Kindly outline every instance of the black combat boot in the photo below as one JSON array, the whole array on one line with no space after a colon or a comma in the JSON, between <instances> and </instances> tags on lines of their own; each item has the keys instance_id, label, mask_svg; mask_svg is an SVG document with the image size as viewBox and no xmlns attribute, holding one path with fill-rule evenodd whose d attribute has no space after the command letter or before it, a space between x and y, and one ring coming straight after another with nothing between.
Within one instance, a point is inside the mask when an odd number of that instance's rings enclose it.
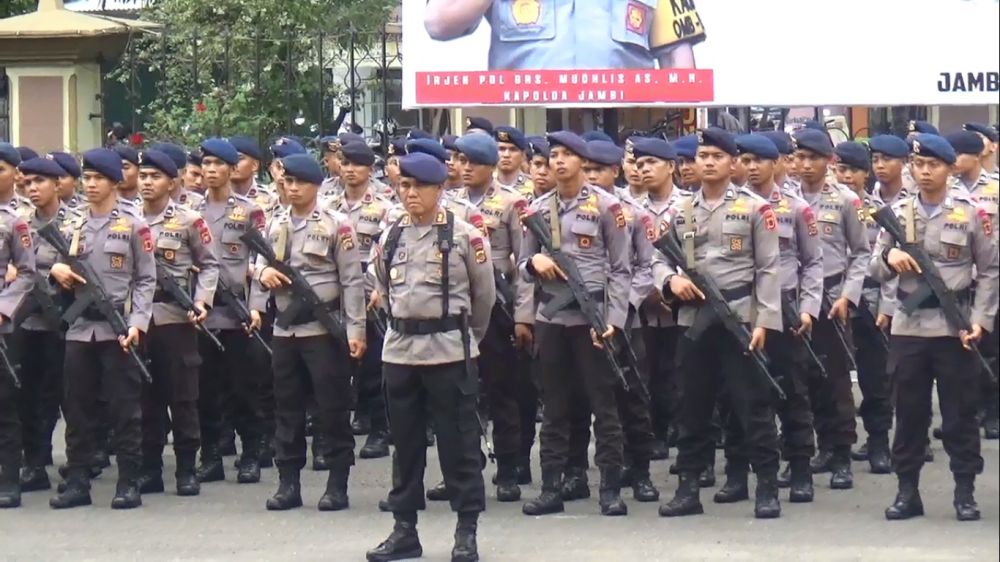
<instances>
[{"instance_id":1,"label":"black combat boot","mask_svg":"<svg viewBox=\"0 0 1000 562\"><path fill-rule=\"evenodd\" d=\"M997 400L995 392L992 392L989 401L984 410L983 418L981 422L984 432L984 438L988 440L995 440L1000 439L1000 402ZM994 357L991 362L995 373L997 368L997 361ZM997 337L994 333L993 337Z\"/></svg>"},{"instance_id":2,"label":"black combat boot","mask_svg":"<svg viewBox=\"0 0 1000 562\"><path fill-rule=\"evenodd\" d=\"M459 512L455 535L455 542L451 554L451 562L478 562L479 558L476 538L477 530L478 512Z\"/></svg>"},{"instance_id":3,"label":"black combat boot","mask_svg":"<svg viewBox=\"0 0 1000 562\"><path fill-rule=\"evenodd\" d=\"M698 476L698 483L701 488L707 488L714 487L716 483L715 467L714 462L707 466Z\"/></svg>"},{"instance_id":4,"label":"black combat boot","mask_svg":"<svg viewBox=\"0 0 1000 562\"><path fill-rule=\"evenodd\" d=\"M919 492L919 471L914 473L898 474L898 492L893 504L885 510L885 518L888 520L903 520L924 515L924 510Z\"/></svg>"},{"instance_id":5,"label":"black combat boot","mask_svg":"<svg viewBox=\"0 0 1000 562\"><path fill-rule=\"evenodd\" d=\"M502 455L497 458L496 489L497 502L514 502L521 500L521 490L517 483L517 473L516 456L512 455Z\"/></svg>"},{"instance_id":6,"label":"black combat boot","mask_svg":"<svg viewBox=\"0 0 1000 562\"><path fill-rule=\"evenodd\" d=\"M832 471L833 454L832 450L821 449L817 454L810 462L810 467L813 473L816 474L828 472Z\"/></svg>"},{"instance_id":7,"label":"black combat boot","mask_svg":"<svg viewBox=\"0 0 1000 562\"><path fill-rule=\"evenodd\" d=\"M51 489L51 482L44 466L37 466L33 467L29 466L24 468L21 472L19 480L22 492L28 492L46 490Z\"/></svg>"},{"instance_id":8,"label":"black combat boot","mask_svg":"<svg viewBox=\"0 0 1000 562\"><path fill-rule=\"evenodd\" d=\"M237 482L242 484L259 483L261 476L261 470L260 465L259 454L255 451L250 454L244 453L240 460L239 469L237 476Z\"/></svg>"},{"instance_id":9,"label":"black combat boot","mask_svg":"<svg viewBox=\"0 0 1000 562\"><path fill-rule=\"evenodd\" d=\"M339 511L349 508L349 500L347 492L350 467L345 467L335 467L330 470L328 474L328 478L325 492L318 502L318 511Z\"/></svg>"},{"instance_id":10,"label":"black combat boot","mask_svg":"<svg viewBox=\"0 0 1000 562\"><path fill-rule=\"evenodd\" d=\"M202 447L201 454L201 462L196 471L196 475L200 483L221 481L225 480L225 473L222 458L218 444L216 443L205 442Z\"/></svg>"},{"instance_id":11,"label":"black combat boot","mask_svg":"<svg viewBox=\"0 0 1000 562\"><path fill-rule=\"evenodd\" d=\"M20 463L7 463L0 466L0 509L15 508L21 506Z\"/></svg>"},{"instance_id":12,"label":"black combat boot","mask_svg":"<svg viewBox=\"0 0 1000 562\"><path fill-rule=\"evenodd\" d=\"M374 430L368 434L365 444L359 452L359 457L363 459L373 459L387 457L390 453L388 442L388 435L386 431L382 430Z\"/></svg>"},{"instance_id":13,"label":"black combat boot","mask_svg":"<svg viewBox=\"0 0 1000 562\"><path fill-rule=\"evenodd\" d=\"M654 441L651 456L651 460L662 460L669 459L670 455L670 451L665 439L658 438Z\"/></svg>"},{"instance_id":14,"label":"black combat boot","mask_svg":"<svg viewBox=\"0 0 1000 562\"><path fill-rule=\"evenodd\" d=\"M219 441L217 445L220 456L233 456L237 454L237 451L235 442L236 434L231 424L225 421L221 431Z\"/></svg>"},{"instance_id":15,"label":"black combat boot","mask_svg":"<svg viewBox=\"0 0 1000 562\"><path fill-rule=\"evenodd\" d=\"M832 472L830 482L830 488L836 490L853 489L853 476L851 468L850 449L849 445L843 447L837 447L834 452L834 456L832 462Z\"/></svg>"},{"instance_id":16,"label":"black combat boot","mask_svg":"<svg viewBox=\"0 0 1000 562\"><path fill-rule=\"evenodd\" d=\"M120 459L118 463L119 477L116 486L116 493L112 500L111 505L111 509L133 509L142 506L141 493L137 481L141 470L139 465L123 464ZM161 492L162 490L162 477L161 479Z\"/></svg>"},{"instance_id":17,"label":"black combat boot","mask_svg":"<svg viewBox=\"0 0 1000 562\"><path fill-rule=\"evenodd\" d=\"M331 468L331 464L325 456L319 451L322 451L325 438L323 432L314 431L314 433L311 444L311 449L313 457L312 470L317 471L326 471Z\"/></svg>"},{"instance_id":18,"label":"black combat boot","mask_svg":"<svg viewBox=\"0 0 1000 562\"><path fill-rule=\"evenodd\" d=\"M891 471L891 460L888 437L887 433L880 433L880 434L869 436L867 444L868 448L868 460L871 473L876 474L889 474Z\"/></svg>"},{"instance_id":19,"label":"black combat boot","mask_svg":"<svg viewBox=\"0 0 1000 562\"><path fill-rule=\"evenodd\" d=\"M158 468L144 468L136 480L136 484L141 494L146 494L163 493L165 488L162 476L162 469Z\"/></svg>"},{"instance_id":20,"label":"black combat boot","mask_svg":"<svg viewBox=\"0 0 1000 562\"><path fill-rule=\"evenodd\" d=\"M356 410L351 425L352 433L356 436L369 434L371 430L371 417L365 412L361 412L360 410Z\"/></svg>"},{"instance_id":21,"label":"black combat boot","mask_svg":"<svg viewBox=\"0 0 1000 562\"><path fill-rule=\"evenodd\" d=\"M856 450L851 452L851 459L854 461L865 461L869 460L869 452L870 448L869 444L871 437L869 437L869 441L867 441L860 447Z\"/></svg>"},{"instance_id":22,"label":"black combat boot","mask_svg":"<svg viewBox=\"0 0 1000 562\"><path fill-rule=\"evenodd\" d=\"M749 467L743 463L735 463L726 466L726 483L714 494L713 501L720 504L733 503L749 499L748 480Z\"/></svg>"},{"instance_id":23,"label":"black combat boot","mask_svg":"<svg viewBox=\"0 0 1000 562\"><path fill-rule=\"evenodd\" d=\"M278 488L274 495L267 500L266 505L267 510L278 511L288 510L302 506L301 488L300 479L300 470L297 468L279 466L279 483Z\"/></svg>"},{"instance_id":24,"label":"black combat boot","mask_svg":"<svg viewBox=\"0 0 1000 562\"><path fill-rule=\"evenodd\" d=\"M519 485L526 485L531 484L533 480L532 475L530 454L528 455L519 457L516 469L517 471L517 481Z\"/></svg>"},{"instance_id":25,"label":"black combat boot","mask_svg":"<svg viewBox=\"0 0 1000 562\"><path fill-rule=\"evenodd\" d=\"M791 484L791 462L786 462L784 469L779 473L777 480L777 484L779 488L788 488Z\"/></svg>"},{"instance_id":26,"label":"black combat boot","mask_svg":"<svg viewBox=\"0 0 1000 562\"><path fill-rule=\"evenodd\" d=\"M177 465L175 473L176 483L176 488L178 496L196 496L200 494L200 484L197 478L195 470L195 459L196 453L193 451L185 451L183 452L177 452Z\"/></svg>"},{"instance_id":27,"label":"black combat boot","mask_svg":"<svg viewBox=\"0 0 1000 562\"><path fill-rule=\"evenodd\" d=\"M564 502L590 498L591 494L589 487L589 482L586 470L587 469L576 467L567 469L565 478L562 483L560 490L560 494Z\"/></svg>"},{"instance_id":28,"label":"black combat boot","mask_svg":"<svg viewBox=\"0 0 1000 562\"><path fill-rule=\"evenodd\" d=\"M757 481L757 485L755 493L755 517L759 519L767 519L780 517L781 510L780 503L778 496L777 477L776 471L766 473L758 472L756 476Z\"/></svg>"},{"instance_id":29,"label":"black combat boot","mask_svg":"<svg viewBox=\"0 0 1000 562\"><path fill-rule=\"evenodd\" d=\"M625 516L628 512L627 506L622 498L620 494L622 471L621 467L601 468L601 477L599 493L599 502L601 510L601 514L605 516Z\"/></svg>"},{"instance_id":30,"label":"black combat boot","mask_svg":"<svg viewBox=\"0 0 1000 562\"><path fill-rule=\"evenodd\" d=\"M659 506L659 512L660 516L668 517L683 516L701 514L704 512L699 496L700 490L697 473L688 472L679 474L679 485L674 497L668 502Z\"/></svg>"},{"instance_id":31,"label":"black combat boot","mask_svg":"<svg viewBox=\"0 0 1000 562\"><path fill-rule=\"evenodd\" d=\"M980 519L980 511L974 497L974 488L975 474L954 474L955 483L954 498L953 504L956 512L956 517L958 521L975 521Z\"/></svg>"},{"instance_id":32,"label":"black combat boot","mask_svg":"<svg viewBox=\"0 0 1000 562\"><path fill-rule=\"evenodd\" d=\"M416 529L416 523L417 519L416 512L409 512L405 513L394 513L395 522L393 530L387 538L375 548L366 553L366 559L370 562L384 562L421 557L423 552Z\"/></svg>"},{"instance_id":33,"label":"black combat boot","mask_svg":"<svg viewBox=\"0 0 1000 562\"><path fill-rule=\"evenodd\" d=\"M649 461L634 461L631 468L632 476L632 482L633 498L637 501L642 503L659 501L660 493L651 481L649 470Z\"/></svg>"},{"instance_id":34,"label":"black combat boot","mask_svg":"<svg viewBox=\"0 0 1000 562\"><path fill-rule=\"evenodd\" d=\"M811 503L814 498L813 476L809 464L809 460L805 458L796 458L789 461L790 471L790 482L789 501L793 503Z\"/></svg>"},{"instance_id":35,"label":"black combat boot","mask_svg":"<svg viewBox=\"0 0 1000 562\"><path fill-rule=\"evenodd\" d=\"M76 469L70 469L67 474L64 490L59 492L56 496L50 499L50 506L54 509L63 509L81 506L91 505L90 486L88 468L78 468Z\"/></svg>"},{"instance_id":36,"label":"black combat boot","mask_svg":"<svg viewBox=\"0 0 1000 562\"><path fill-rule=\"evenodd\" d=\"M536 516L564 512L564 506L563 499L561 495L562 481L562 476L561 471L550 469L542 469L542 489L539 497L525 503L522 507L522 512L526 515Z\"/></svg>"},{"instance_id":37,"label":"black combat boot","mask_svg":"<svg viewBox=\"0 0 1000 562\"><path fill-rule=\"evenodd\" d=\"M275 451L273 443L273 434L261 436L259 448L259 465L262 469L274 467L274 459Z\"/></svg>"},{"instance_id":38,"label":"black combat boot","mask_svg":"<svg viewBox=\"0 0 1000 562\"><path fill-rule=\"evenodd\" d=\"M425 496L430 501L450 501L450 495L443 479L441 482L426 491Z\"/></svg>"}]
</instances>

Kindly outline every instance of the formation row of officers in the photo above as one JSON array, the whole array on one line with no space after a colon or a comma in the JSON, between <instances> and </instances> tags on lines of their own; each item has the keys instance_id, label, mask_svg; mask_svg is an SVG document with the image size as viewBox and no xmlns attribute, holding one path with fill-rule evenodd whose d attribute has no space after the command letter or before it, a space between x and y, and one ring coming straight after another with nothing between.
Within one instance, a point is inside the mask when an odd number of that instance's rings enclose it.
<instances>
[{"instance_id":1,"label":"formation row of officers","mask_svg":"<svg viewBox=\"0 0 1000 562\"><path fill-rule=\"evenodd\" d=\"M165 142L141 151L125 146L85 151L81 163L63 153L25 158L9 144L0 144L0 265L8 268L0 298L0 327L8 360L0 379L0 507L20 506L22 492L50 488L51 438L60 407L66 420L67 461L53 509L91 504L89 479L99 472L107 433L119 469L113 509L139 507L142 493L164 492L162 456L168 432L173 434L178 495L198 495L201 484L226 478L220 447L228 422L240 436L239 483L259 482L261 466L277 465L280 484L267 509L299 508L310 425L314 463L330 472L319 510L347 509L349 472L355 461L352 425L370 431L361 457L393 456L393 488L379 507L395 515L394 531L367 558L386 561L421 555L416 513L425 507L424 474L429 427L437 439L444 480L425 496L449 501L458 518L452 560L477 560L477 520L485 505L483 436L496 463L496 500L516 502L532 477L529 460L540 397L541 494L522 506L529 516L561 512L566 501L590 497L587 448L594 428L601 514L627 515L620 489L630 486L637 501L659 501L648 467L676 444L677 492L659 508L663 517L703 513L699 488L713 486L716 442L724 434L727 479L713 499L719 503L749 500L749 472L756 473L755 517L779 517L778 487L788 486L791 502L813 502L813 473L831 472L830 488L852 488L851 457L869 460L872 473L896 472L900 491L885 516L896 520L923 514L917 481L929 449L930 395L936 383L943 421L940 431L955 479L954 507L959 520L978 519L973 480L982 469L979 424L996 439L997 385L970 350L978 346L995 371L998 285L997 178L983 167L994 163L997 130L975 123L946 138L918 123L909 139L886 136L834 146L823 130L734 136L714 127L675 141L632 137L623 148L600 134L553 133L528 139L518 129L475 121L461 138L412 134L391 144L387 186L371 178L375 156L360 137L324 138L322 166L291 138L270 146L272 186L254 182L265 155L249 138L207 139L192 154ZM924 286L921 267L904 248L923 247L970 322L956 327L935 295L906 306ZM858 451L851 373L856 368L864 398L859 410L869 439ZM905 240L897 241L872 219L886 205L906 230ZM746 337L726 323L701 280L709 278ZM38 234L55 224L59 242ZM660 251L671 236L681 253ZM252 250L255 231L266 243Z\"/></svg>"}]
</instances>

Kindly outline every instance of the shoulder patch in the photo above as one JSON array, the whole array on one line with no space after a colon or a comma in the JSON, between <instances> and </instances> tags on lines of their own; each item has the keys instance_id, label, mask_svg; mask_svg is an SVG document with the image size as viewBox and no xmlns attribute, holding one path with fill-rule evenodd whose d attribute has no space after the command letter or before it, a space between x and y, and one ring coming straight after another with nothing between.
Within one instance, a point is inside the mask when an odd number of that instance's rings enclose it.
<instances>
[{"instance_id":1,"label":"shoulder patch","mask_svg":"<svg viewBox=\"0 0 1000 562\"><path fill-rule=\"evenodd\" d=\"M810 205L805 205L803 208L803 217L806 223L808 235L815 238L818 234L818 227L815 214Z\"/></svg>"},{"instance_id":2,"label":"shoulder patch","mask_svg":"<svg viewBox=\"0 0 1000 562\"><path fill-rule=\"evenodd\" d=\"M625 215L621 203L616 202L609 206L609 210L614 217L615 221L615 226L620 229L625 228L627 223Z\"/></svg>"},{"instance_id":3,"label":"shoulder patch","mask_svg":"<svg viewBox=\"0 0 1000 562\"><path fill-rule=\"evenodd\" d=\"M15 230L18 235L21 246L26 249L31 248L32 242L30 232L30 228L26 222L18 221L15 227Z\"/></svg>"},{"instance_id":4,"label":"shoulder patch","mask_svg":"<svg viewBox=\"0 0 1000 562\"><path fill-rule=\"evenodd\" d=\"M194 226L198 233L201 241L203 245L209 245L212 243L213 239L211 232L206 222L203 218L199 217L194 220Z\"/></svg>"},{"instance_id":5,"label":"shoulder patch","mask_svg":"<svg viewBox=\"0 0 1000 562\"><path fill-rule=\"evenodd\" d=\"M487 257L485 249L485 244L483 238L476 236L469 241L474 253L474 258L477 264L483 264L487 261Z\"/></svg>"},{"instance_id":6,"label":"shoulder patch","mask_svg":"<svg viewBox=\"0 0 1000 562\"><path fill-rule=\"evenodd\" d=\"M353 235L353 232L350 226L345 225L340 227L338 231L338 238L341 249L347 251L352 250L355 246Z\"/></svg>"},{"instance_id":7,"label":"shoulder patch","mask_svg":"<svg viewBox=\"0 0 1000 562\"><path fill-rule=\"evenodd\" d=\"M990 216L985 209L981 208L977 208L977 214L980 220L984 234L988 237L992 237L993 233L992 220Z\"/></svg>"},{"instance_id":8,"label":"shoulder patch","mask_svg":"<svg viewBox=\"0 0 1000 562\"><path fill-rule=\"evenodd\" d=\"M766 229L770 231L774 231L777 226L777 221L774 213L769 204L764 204L760 206L760 212L764 220L764 224Z\"/></svg>"},{"instance_id":9,"label":"shoulder patch","mask_svg":"<svg viewBox=\"0 0 1000 562\"><path fill-rule=\"evenodd\" d=\"M265 226L266 222L266 218L264 213L260 208L256 208L251 211L250 219L253 227L259 230L263 230Z\"/></svg>"},{"instance_id":10,"label":"shoulder patch","mask_svg":"<svg viewBox=\"0 0 1000 562\"><path fill-rule=\"evenodd\" d=\"M652 217L647 214L643 214L641 217L641 221L643 225L646 238L649 241L654 241L656 238L656 230L654 226Z\"/></svg>"},{"instance_id":11,"label":"shoulder patch","mask_svg":"<svg viewBox=\"0 0 1000 562\"><path fill-rule=\"evenodd\" d=\"M143 226L139 229L138 233L143 245L143 251L147 253L153 253L153 243L151 234L150 230L148 226Z\"/></svg>"}]
</instances>

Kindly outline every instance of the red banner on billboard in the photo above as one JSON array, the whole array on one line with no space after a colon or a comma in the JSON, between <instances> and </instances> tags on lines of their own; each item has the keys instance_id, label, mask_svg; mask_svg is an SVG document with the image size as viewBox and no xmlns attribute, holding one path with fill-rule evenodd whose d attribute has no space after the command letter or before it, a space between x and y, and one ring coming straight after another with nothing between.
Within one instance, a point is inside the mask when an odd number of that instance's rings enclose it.
<instances>
[{"instance_id":1,"label":"red banner on billboard","mask_svg":"<svg viewBox=\"0 0 1000 562\"><path fill-rule=\"evenodd\" d=\"M714 100L713 71L706 69L597 69L593 70L539 70L452 72L416 72L416 103L420 105L560 105L575 106L583 104L602 105L676 103L708 103Z\"/></svg>"}]
</instances>

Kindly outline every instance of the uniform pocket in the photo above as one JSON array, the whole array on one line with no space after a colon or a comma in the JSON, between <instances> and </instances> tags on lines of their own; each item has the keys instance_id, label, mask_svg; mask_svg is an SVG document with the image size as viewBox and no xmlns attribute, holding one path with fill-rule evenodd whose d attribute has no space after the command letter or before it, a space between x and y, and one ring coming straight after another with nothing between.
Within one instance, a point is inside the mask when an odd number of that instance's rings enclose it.
<instances>
[{"instance_id":1,"label":"uniform pocket","mask_svg":"<svg viewBox=\"0 0 1000 562\"><path fill-rule=\"evenodd\" d=\"M327 238L314 237L316 238L308 238L303 244L302 250L303 254L315 259L325 259L329 253L330 240Z\"/></svg>"},{"instance_id":2,"label":"uniform pocket","mask_svg":"<svg viewBox=\"0 0 1000 562\"><path fill-rule=\"evenodd\" d=\"M594 245L594 241L598 234L600 226L595 217L594 221L576 219L570 229L576 240L578 247L582 249L591 249Z\"/></svg>"},{"instance_id":3,"label":"uniform pocket","mask_svg":"<svg viewBox=\"0 0 1000 562\"><path fill-rule=\"evenodd\" d=\"M391 262L387 272L388 280L388 284L394 286L405 284L406 277L407 265L409 256L407 251L403 249L398 249Z\"/></svg>"},{"instance_id":4,"label":"uniform pocket","mask_svg":"<svg viewBox=\"0 0 1000 562\"><path fill-rule=\"evenodd\" d=\"M243 232L229 229L224 229L220 241L221 247L220 258L228 260L242 260L247 258L244 252L244 243L240 238Z\"/></svg>"},{"instance_id":5,"label":"uniform pocket","mask_svg":"<svg viewBox=\"0 0 1000 562\"><path fill-rule=\"evenodd\" d=\"M504 42L517 42L554 39L556 35L555 0L494 0L492 7L492 17L491 24L497 37Z\"/></svg>"},{"instance_id":6,"label":"uniform pocket","mask_svg":"<svg viewBox=\"0 0 1000 562\"><path fill-rule=\"evenodd\" d=\"M113 271L119 271L128 268L129 240L112 239L105 242L103 248L103 252L108 258L108 268Z\"/></svg>"},{"instance_id":7,"label":"uniform pocket","mask_svg":"<svg viewBox=\"0 0 1000 562\"><path fill-rule=\"evenodd\" d=\"M949 229L946 229L941 231L940 242L940 258L947 260L956 260L962 258L965 253L966 246L968 245L968 236L966 231Z\"/></svg>"},{"instance_id":8,"label":"uniform pocket","mask_svg":"<svg viewBox=\"0 0 1000 562\"><path fill-rule=\"evenodd\" d=\"M723 223L722 227L723 241L725 251L730 255L737 255L747 253L750 248L751 242L750 238L751 234L751 224L744 222L729 221Z\"/></svg>"}]
</instances>

